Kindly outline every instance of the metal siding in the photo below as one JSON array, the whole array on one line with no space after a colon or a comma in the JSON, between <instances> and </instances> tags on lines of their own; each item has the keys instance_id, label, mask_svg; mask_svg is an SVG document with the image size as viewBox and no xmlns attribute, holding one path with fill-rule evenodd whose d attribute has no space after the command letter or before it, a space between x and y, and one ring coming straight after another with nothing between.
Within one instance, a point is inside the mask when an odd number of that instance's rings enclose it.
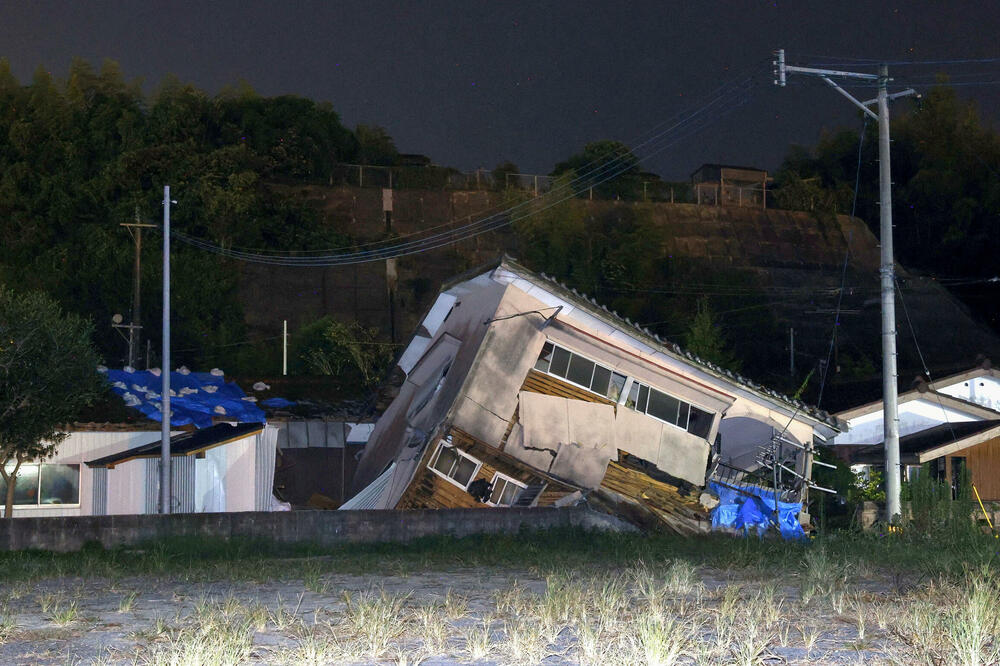
<instances>
[{"instance_id":1,"label":"metal siding","mask_svg":"<svg viewBox=\"0 0 1000 666\"><path fill-rule=\"evenodd\" d=\"M108 493L108 472L107 468L99 468L91 470L92 486L92 496L91 515L107 515Z\"/></svg>"},{"instance_id":2,"label":"metal siding","mask_svg":"<svg viewBox=\"0 0 1000 666\"><path fill-rule=\"evenodd\" d=\"M195 509L195 456L179 456L171 458L171 513L192 513Z\"/></svg>"},{"instance_id":3,"label":"metal siding","mask_svg":"<svg viewBox=\"0 0 1000 666\"><path fill-rule=\"evenodd\" d=\"M307 431L306 440L308 447L314 447L325 448L327 445L327 438L326 425L323 421L317 420L310 420L304 422Z\"/></svg>"},{"instance_id":4,"label":"metal siding","mask_svg":"<svg viewBox=\"0 0 1000 666\"><path fill-rule=\"evenodd\" d=\"M277 433L277 429L272 426L267 426L263 432L255 437L255 509L259 511L270 511L273 492Z\"/></svg>"},{"instance_id":5,"label":"metal siding","mask_svg":"<svg viewBox=\"0 0 1000 666\"><path fill-rule=\"evenodd\" d=\"M289 421L287 424L287 448L305 448L309 447L307 424L303 421Z\"/></svg>"},{"instance_id":6,"label":"metal siding","mask_svg":"<svg viewBox=\"0 0 1000 666\"><path fill-rule=\"evenodd\" d=\"M153 514L158 513L159 481L160 471L160 460L151 458L142 460L145 469L144 490L144 508L143 513L148 514Z\"/></svg>"}]
</instances>

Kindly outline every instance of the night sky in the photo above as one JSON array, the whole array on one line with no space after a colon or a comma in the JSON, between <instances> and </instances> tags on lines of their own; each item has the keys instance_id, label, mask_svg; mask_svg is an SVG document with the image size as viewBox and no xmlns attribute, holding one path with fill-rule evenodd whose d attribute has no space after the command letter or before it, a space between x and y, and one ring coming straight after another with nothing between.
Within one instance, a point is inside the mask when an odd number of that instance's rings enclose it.
<instances>
[{"instance_id":1,"label":"night sky","mask_svg":"<svg viewBox=\"0 0 1000 666\"><path fill-rule=\"evenodd\" d=\"M791 65L828 61L855 70L874 71L874 64L854 60L942 60L1000 58L1000 4L993 2L546 2L267 2L229 1L171 2L8 2L0 7L0 51L23 83L39 65L62 77L74 55L98 64L106 57L119 62L127 78L140 78L148 91L168 72L211 92L243 79L263 95L294 94L331 102L346 125L369 124L385 126L402 152L427 154L437 163L468 170L512 160L528 173L545 173L588 141L609 138L635 145L639 136L695 103L722 83L751 70L762 74L741 107L702 131L651 157L643 166L667 178L682 179L704 161L776 168L790 143L813 144L824 127L861 126L860 117L848 103L818 81L799 80L784 90L772 86L767 75L772 49L784 46ZM996 123L1000 98L1000 79L1000 61L929 66L892 66L902 85L928 84L936 71L949 71L962 84L961 93L977 100L989 121Z\"/></svg>"}]
</instances>

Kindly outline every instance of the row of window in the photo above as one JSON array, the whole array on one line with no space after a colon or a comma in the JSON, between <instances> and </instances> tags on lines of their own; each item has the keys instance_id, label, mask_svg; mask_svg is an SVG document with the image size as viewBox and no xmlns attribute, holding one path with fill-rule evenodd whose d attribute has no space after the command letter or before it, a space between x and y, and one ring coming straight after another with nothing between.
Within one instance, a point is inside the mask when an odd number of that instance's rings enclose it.
<instances>
[{"instance_id":1,"label":"row of window","mask_svg":"<svg viewBox=\"0 0 1000 666\"><path fill-rule=\"evenodd\" d=\"M564 379L617 402L626 383L627 377L581 356L546 341L535 365L535 369Z\"/></svg>"},{"instance_id":2,"label":"row of window","mask_svg":"<svg viewBox=\"0 0 1000 666\"><path fill-rule=\"evenodd\" d=\"M633 381L628 394L624 402L625 406L686 430L692 434L704 438L708 437L714 416L712 413L700 409L686 402L643 384Z\"/></svg>"},{"instance_id":3,"label":"row of window","mask_svg":"<svg viewBox=\"0 0 1000 666\"><path fill-rule=\"evenodd\" d=\"M65 504L79 504L80 468L79 464L24 464L19 468L14 488L14 505L20 507ZM7 482L0 475L0 500L6 497ZM7 471L13 473L14 465L8 464Z\"/></svg>"},{"instance_id":4,"label":"row of window","mask_svg":"<svg viewBox=\"0 0 1000 666\"><path fill-rule=\"evenodd\" d=\"M629 384L628 393L623 404L627 407L688 431L696 436L707 438L715 415L647 385L634 381L629 382L626 376L570 351L546 341L535 365L534 369L559 377L618 403L625 388Z\"/></svg>"},{"instance_id":5,"label":"row of window","mask_svg":"<svg viewBox=\"0 0 1000 666\"><path fill-rule=\"evenodd\" d=\"M430 469L447 480L466 490L483 464L474 457L452 445L446 440L442 440L428 464ZM519 491L527 486L522 483L496 471L491 482L492 491L488 503L494 506L511 506L514 502Z\"/></svg>"}]
</instances>

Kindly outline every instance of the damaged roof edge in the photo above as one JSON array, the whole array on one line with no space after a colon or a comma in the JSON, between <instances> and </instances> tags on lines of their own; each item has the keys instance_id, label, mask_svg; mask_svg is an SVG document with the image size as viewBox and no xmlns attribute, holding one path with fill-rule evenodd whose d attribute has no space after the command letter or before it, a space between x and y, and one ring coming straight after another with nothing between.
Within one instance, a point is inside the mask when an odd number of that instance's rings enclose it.
<instances>
[{"instance_id":1,"label":"damaged roof edge","mask_svg":"<svg viewBox=\"0 0 1000 666\"><path fill-rule=\"evenodd\" d=\"M543 273L536 273L520 264L512 257L505 255L493 269L502 268L545 289L556 291L557 296L579 306L605 323L619 329L643 343L682 363L690 364L714 378L733 384L765 400L778 403L793 412L797 412L837 431L844 431L844 424L838 417L818 408L763 386L740 374L720 367L684 350L678 345L665 340L647 329L638 327L600 304L597 300L575 291L553 278ZM540 279L545 284L537 284Z\"/></svg>"}]
</instances>

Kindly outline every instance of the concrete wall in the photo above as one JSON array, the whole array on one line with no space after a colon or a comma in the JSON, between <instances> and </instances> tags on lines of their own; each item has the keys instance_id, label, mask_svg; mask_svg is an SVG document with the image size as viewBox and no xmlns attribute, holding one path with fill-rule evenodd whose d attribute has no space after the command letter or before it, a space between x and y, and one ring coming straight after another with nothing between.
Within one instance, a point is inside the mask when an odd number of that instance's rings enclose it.
<instances>
[{"instance_id":1,"label":"concrete wall","mask_svg":"<svg viewBox=\"0 0 1000 666\"><path fill-rule=\"evenodd\" d=\"M513 534L522 529L546 529L560 527L629 531L635 529L611 516L581 506L562 508L501 509L459 509L428 511L317 511L107 516L32 518L0 522L0 550L8 551L34 549L65 551L79 550L85 543L97 541L107 548L152 540L184 536L263 539L284 543L312 543L330 546L353 543L405 542L416 538L437 535L463 536L488 533Z\"/></svg>"}]
</instances>

